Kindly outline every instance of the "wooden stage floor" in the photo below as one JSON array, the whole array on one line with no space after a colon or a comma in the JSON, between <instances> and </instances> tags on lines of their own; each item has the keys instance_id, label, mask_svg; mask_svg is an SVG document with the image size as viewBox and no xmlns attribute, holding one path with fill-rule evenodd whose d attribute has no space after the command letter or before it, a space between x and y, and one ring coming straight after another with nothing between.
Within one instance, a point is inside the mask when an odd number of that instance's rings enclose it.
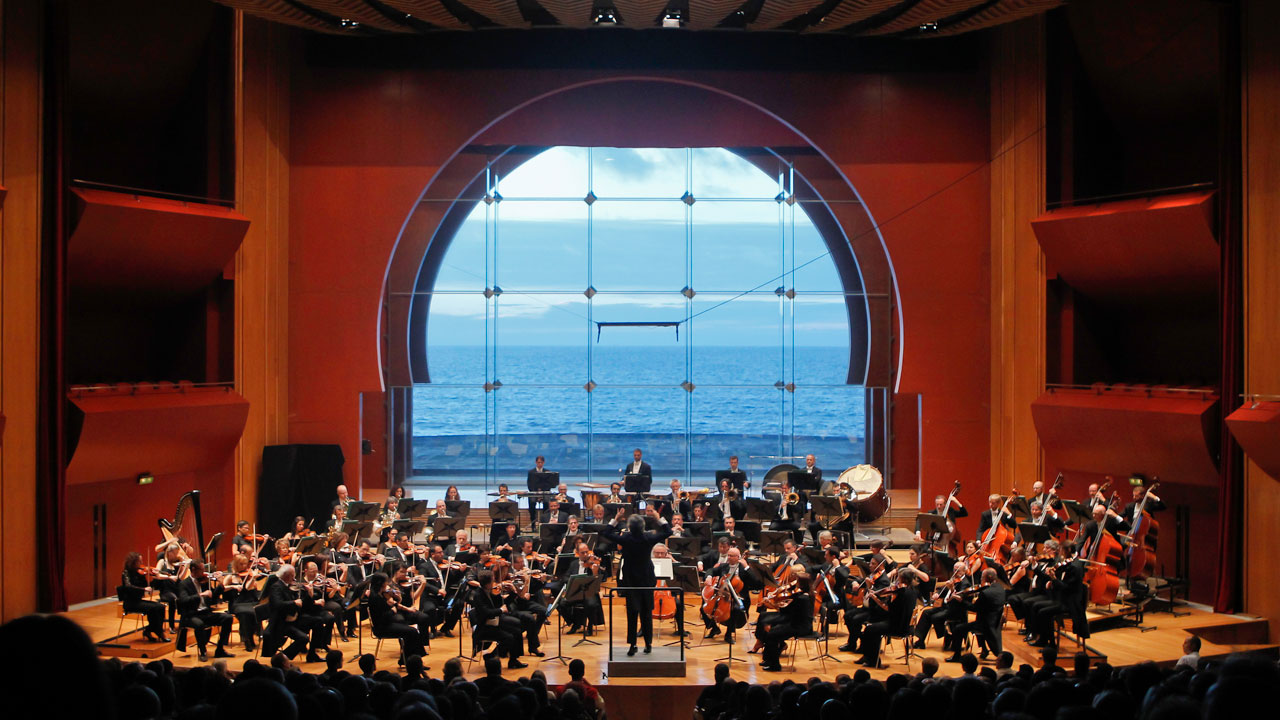
<instances>
[{"instance_id":1,"label":"wooden stage floor","mask_svg":"<svg viewBox=\"0 0 1280 720\"><path fill-rule=\"evenodd\" d=\"M1182 655L1181 646L1188 633L1202 636L1204 657L1222 656L1237 651L1267 648L1267 621L1245 616L1216 614L1197 606L1188 605L1177 608L1184 615L1147 611L1144 627L1117 627L1094 633L1088 644L1118 667L1148 660L1172 664ZM711 683L716 659L727 655L727 645L720 639L704 640L696 606L688 606L690 636L685 677L607 677L608 628L599 629L593 639L602 644L574 646L580 636L564 636L563 655L584 659L588 679L601 687L605 695L626 704L626 710L610 707L610 717L686 717L698 690ZM810 660L816 654L811 643L801 643L792 669L784 657L784 673L763 672L759 666L760 656L747 654L754 637L744 629L739 631L733 655L747 662L733 662L732 678L761 684L790 677L801 683L813 676L828 678L858 670L853 655L835 650L846 639L842 628L833 633L829 649L839 662ZM96 642L115 635L119 621L118 603L111 601L76 609L65 614L83 627ZM569 679L565 664L525 655L528 669L504 671L512 679L540 668L554 685ZM446 660L459 655L458 637L435 639L425 660L433 675L439 675ZM901 644L896 641L883 652L888 667L870 672L881 678L900 672L920 672L920 660L901 661ZM1004 640L1005 648L1015 654L1015 663L1039 664L1038 651L1026 645L1016 631L1017 623L1008 622ZM616 656L625 655L625 612L620 599L608 614L616 624ZM378 660L379 669L396 670L397 645L389 642L383 644ZM674 621L657 621L655 647L674 641ZM181 668L200 664L193 646L186 652L164 654ZM239 642L228 648L237 656L228 662L234 672L250 657ZM548 656L556 655L557 641L551 622L542 642ZM921 655L944 659L938 640L931 636L928 647L916 651ZM1070 668L1070 656L1077 649L1074 642L1063 639L1061 664ZM339 643L335 642L349 660L358 653L357 641ZM481 662L463 666L468 678L484 673ZM959 675L959 665L942 663L941 675ZM323 664L299 664L303 670L322 672ZM375 646L366 629L364 650L371 653ZM137 640L134 648L159 647ZM134 623L132 616L125 623L126 632ZM469 649L469 637L462 644Z\"/></svg>"}]
</instances>

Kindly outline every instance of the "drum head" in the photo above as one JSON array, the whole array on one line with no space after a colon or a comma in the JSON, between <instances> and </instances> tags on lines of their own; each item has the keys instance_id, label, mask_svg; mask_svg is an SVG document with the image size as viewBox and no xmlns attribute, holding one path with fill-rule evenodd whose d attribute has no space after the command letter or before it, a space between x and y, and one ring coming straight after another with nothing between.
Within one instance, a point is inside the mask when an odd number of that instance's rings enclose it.
<instances>
[{"instance_id":1,"label":"drum head","mask_svg":"<svg viewBox=\"0 0 1280 720\"><path fill-rule=\"evenodd\" d=\"M883 486L883 479L881 473L873 466L864 464L849 468L839 475L839 483L848 485L853 488L856 496L861 497L874 493Z\"/></svg>"},{"instance_id":2,"label":"drum head","mask_svg":"<svg viewBox=\"0 0 1280 720\"><path fill-rule=\"evenodd\" d=\"M791 464L781 464L773 467L766 472L765 477L765 483L779 483L786 478L788 472L801 470L800 468Z\"/></svg>"}]
</instances>

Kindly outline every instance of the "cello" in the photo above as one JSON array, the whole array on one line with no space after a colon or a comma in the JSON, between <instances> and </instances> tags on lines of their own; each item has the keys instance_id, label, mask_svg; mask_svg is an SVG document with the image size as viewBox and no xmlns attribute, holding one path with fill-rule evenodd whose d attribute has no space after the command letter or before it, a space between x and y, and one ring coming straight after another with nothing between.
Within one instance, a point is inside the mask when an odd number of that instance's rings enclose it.
<instances>
[{"instance_id":1,"label":"cello","mask_svg":"<svg viewBox=\"0 0 1280 720\"><path fill-rule=\"evenodd\" d=\"M727 574L719 577L710 576L706 579L702 594L703 599L702 612L719 624L726 623L731 615L734 603L738 602L739 594L743 588L743 583L740 577L736 573L731 576Z\"/></svg>"},{"instance_id":2,"label":"cello","mask_svg":"<svg viewBox=\"0 0 1280 720\"><path fill-rule=\"evenodd\" d=\"M669 591L655 591L653 609L651 614L654 619L669 619L675 616L677 610L674 595ZM662 588L668 587L666 579L659 579L656 586Z\"/></svg>"},{"instance_id":3,"label":"cello","mask_svg":"<svg viewBox=\"0 0 1280 720\"><path fill-rule=\"evenodd\" d=\"M1158 481L1147 488L1134 510L1134 519L1129 535L1129 543L1126 560L1127 560L1126 575L1129 580L1145 578L1150 571L1154 570L1155 552L1148 542L1148 538L1158 534L1158 525L1145 509L1147 499L1152 491L1159 485Z\"/></svg>"},{"instance_id":4,"label":"cello","mask_svg":"<svg viewBox=\"0 0 1280 720\"><path fill-rule=\"evenodd\" d=\"M1083 582L1088 586L1089 601L1096 605L1109 605L1117 599L1119 588L1119 573L1117 568L1124 555L1124 549L1116 539L1105 529L1106 515L1100 524L1096 535L1085 539L1084 550L1081 554L1087 565ZM1107 509L1113 507L1117 499L1114 492Z\"/></svg>"}]
</instances>

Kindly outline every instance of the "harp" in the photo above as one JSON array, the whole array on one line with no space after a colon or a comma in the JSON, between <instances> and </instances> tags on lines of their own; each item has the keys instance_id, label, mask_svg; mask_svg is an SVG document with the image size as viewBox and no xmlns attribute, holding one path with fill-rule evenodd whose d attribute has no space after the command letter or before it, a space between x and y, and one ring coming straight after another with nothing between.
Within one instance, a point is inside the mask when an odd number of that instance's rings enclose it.
<instances>
[{"instance_id":1,"label":"harp","mask_svg":"<svg viewBox=\"0 0 1280 720\"><path fill-rule=\"evenodd\" d=\"M200 491L194 490L182 495L179 500L172 520L165 518L159 518L158 524L167 542L171 542L185 530L191 528L187 523L187 516L189 512L194 515L194 525L196 541L194 547L197 552L205 552L200 503Z\"/></svg>"}]
</instances>

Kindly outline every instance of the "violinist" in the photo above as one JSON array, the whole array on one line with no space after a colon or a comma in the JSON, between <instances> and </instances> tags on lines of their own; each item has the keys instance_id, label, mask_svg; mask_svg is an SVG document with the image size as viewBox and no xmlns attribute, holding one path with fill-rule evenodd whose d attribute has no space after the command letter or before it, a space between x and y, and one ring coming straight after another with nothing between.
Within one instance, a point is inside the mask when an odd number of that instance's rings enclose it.
<instances>
[{"instance_id":1,"label":"violinist","mask_svg":"<svg viewBox=\"0 0 1280 720\"><path fill-rule=\"evenodd\" d=\"M894 569L898 564L885 554L887 544L885 540L877 538L873 540L869 544L870 552L861 556L861 559L870 564L878 564L888 571Z\"/></svg>"},{"instance_id":2,"label":"violinist","mask_svg":"<svg viewBox=\"0 0 1280 720\"><path fill-rule=\"evenodd\" d=\"M159 594L160 601L169 607L169 621L172 628L176 626L175 619L178 606L178 596L177 592L179 580L186 576L189 563L184 557L184 553L178 545L172 544L165 549L163 555L156 564L152 579L152 586Z\"/></svg>"},{"instance_id":3,"label":"violinist","mask_svg":"<svg viewBox=\"0 0 1280 720\"><path fill-rule=\"evenodd\" d=\"M823 624L820 635L826 636L830 625L839 622L839 615L842 610L847 610L845 592L850 579L850 569L843 565L840 558L841 550L833 544L828 544L823 551L823 563L814 570L814 578L812 591L816 596L822 612L820 618Z\"/></svg>"},{"instance_id":4,"label":"violinist","mask_svg":"<svg viewBox=\"0 0 1280 720\"><path fill-rule=\"evenodd\" d=\"M871 600L881 611L879 619L867 625L863 631L861 641L862 657L857 663L870 667L879 667L879 657L882 638L886 635L899 636L909 632L911 619L917 600L915 585L916 576L912 573L900 573L888 590L868 594Z\"/></svg>"},{"instance_id":5,"label":"violinist","mask_svg":"<svg viewBox=\"0 0 1280 720\"><path fill-rule=\"evenodd\" d=\"M540 631L548 615L547 607L541 602L542 594L542 586L541 573L537 573L527 566L523 555L517 552L511 556L510 566L506 574L508 579L504 585L504 593L509 611L520 623L527 640L528 654L538 657L544 657L545 653L540 650Z\"/></svg>"},{"instance_id":6,"label":"violinist","mask_svg":"<svg viewBox=\"0 0 1280 720\"><path fill-rule=\"evenodd\" d=\"M432 549L432 561L442 573L441 592L437 592L439 630L437 634L446 637L452 637L452 629L460 621L463 609L468 578L473 578L476 571L458 558L457 554L446 556L446 551L436 544ZM476 556L473 554L463 554L463 560ZM465 531L460 531L460 540L465 540ZM448 549L456 548L456 543Z\"/></svg>"},{"instance_id":7,"label":"violinist","mask_svg":"<svg viewBox=\"0 0 1280 720\"><path fill-rule=\"evenodd\" d=\"M234 657L224 648L231 635L233 618L230 614L213 611L212 606L220 600L221 587L213 583L206 574L203 563L194 561L189 564L189 576L177 583L177 601L182 614L183 625L192 628L198 648L198 655L201 662L207 661L207 643L214 627L220 628L214 655L215 659ZM185 637L181 632L179 636L180 651L185 649Z\"/></svg>"},{"instance_id":8,"label":"violinist","mask_svg":"<svg viewBox=\"0 0 1280 720\"><path fill-rule=\"evenodd\" d=\"M380 548L380 553L384 558L385 561L397 561L403 563L407 561L407 556L406 549L410 548L407 537L401 537L396 528L390 528L387 532L387 538Z\"/></svg>"},{"instance_id":9,"label":"violinist","mask_svg":"<svg viewBox=\"0 0 1280 720\"><path fill-rule=\"evenodd\" d=\"M233 552L246 552L252 554L256 553L257 549L254 543L248 539L251 533L251 524L246 520L241 520L236 523L236 531L232 539Z\"/></svg>"},{"instance_id":10,"label":"violinist","mask_svg":"<svg viewBox=\"0 0 1280 720\"><path fill-rule=\"evenodd\" d=\"M781 672L780 657L785 652L787 639L811 634L813 627L814 602L811 595L810 578L801 574L796 581L796 587L789 597L780 601L777 613L771 613L761 618L757 627L757 635L761 637L764 644L761 665L762 670L772 672Z\"/></svg>"},{"instance_id":11,"label":"violinist","mask_svg":"<svg viewBox=\"0 0 1280 720\"><path fill-rule=\"evenodd\" d=\"M442 548L436 543L427 547L425 552L412 555L415 562L415 571L418 577L423 578L424 589L420 596L417 608L425 616L428 626L433 629L440 624L440 608L447 594L441 565L444 561Z\"/></svg>"},{"instance_id":12,"label":"violinist","mask_svg":"<svg viewBox=\"0 0 1280 720\"><path fill-rule=\"evenodd\" d=\"M991 494L988 498L989 508L981 513L977 538L982 538L994 524L993 518L999 516L1001 523L1011 530L1016 530L1016 523L1011 512L1003 507L1004 499L998 494Z\"/></svg>"},{"instance_id":13,"label":"violinist","mask_svg":"<svg viewBox=\"0 0 1280 720\"><path fill-rule=\"evenodd\" d=\"M568 631L571 635L584 627L587 635L593 634L595 627L604 624L603 608L599 595L586 597L583 602L564 604L566 616L570 618L570 626ZM600 559L593 554L586 543L578 542L575 548L575 559L568 564L568 576L587 574L596 575L601 574ZM559 593L559 585L551 591Z\"/></svg>"},{"instance_id":14,"label":"violinist","mask_svg":"<svg viewBox=\"0 0 1280 720\"><path fill-rule=\"evenodd\" d=\"M494 552L509 561L512 555L519 550L520 540L518 536L518 526L513 522L508 522L501 526L501 530L491 539L491 544Z\"/></svg>"},{"instance_id":15,"label":"violinist","mask_svg":"<svg viewBox=\"0 0 1280 720\"><path fill-rule=\"evenodd\" d=\"M946 661L953 662L960 662L960 648L965 637L972 633L977 635L981 648L981 659L985 659L993 654L998 656L1003 650L1002 641L1002 626L1006 602L1006 590L998 581L997 571L993 568L985 568L981 573L978 591L973 601L964 603L966 610L975 612L975 619L971 622L962 623L955 628L954 635L959 639L953 643L953 653Z\"/></svg>"},{"instance_id":16,"label":"violinist","mask_svg":"<svg viewBox=\"0 0 1280 720\"><path fill-rule=\"evenodd\" d=\"M301 539L305 537L314 536L315 532L309 529L305 518L301 516L295 516L291 529L284 537L292 545L296 546Z\"/></svg>"},{"instance_id":17,"label":"violinist","mask_svg":"<svg viewBox=\"0 0 1280 720\"><path fill-rule=\"evenodd\" d=\"M650 505L646 510L646 515L657 522L657 531L645 531L645 517L635 514L628 517L626 531L620 531L618 527L626 512L620 508L615 519L603 529L602 534L619 547L622 558L622 564L619 574L619 584L624 587L649 588L656 586L656 579L651 558L653 547L671 535L669 524ZM646 590L623 590L627 614L627 640L629 647L628 655L633 656L637 650L637 620L644 640L646 654L651 653L654 594ZM678 491L678 481L673 481L673 490Z\"/></svg>"},{"instance_id":18,"label":"violinist","mask_svg":"<svg viewBox=\"0 0 1280 720\"><path fill-rule=\"evenodd\" d=\"M274 548L276 555L275 568L277 569L284 564L295 565L299 554L295 552L287 539L282 539L275 541Z\"/></svg>"},{"instance_id":19,"label":"violinist","mask_svg":"<svg viewBox=\"0 0 1280 720\"><path fill-rule=\"evenodd\" d=\"M299 595L302 601L301 610L297 623L302 630L310 634L310 649L307 662L313 662L312 657L320 661L319 650L328 647L337 618L327 605L326 595L330 582L320 573L318 563L309 559L305 564L300 584Z\"/></svg>"},{"instance_id":20,"label":"violinist","mask_svg":"<svg viewBox=\"0 0 1280 720\"><path fill-rule=\"evenodd\" d=\"M507 667L512 670L528 667L519 659L522 652L522 627L518 619L509 614L499 584L495 582L493 575L489 570L479 572L476 582L480 586L473 593L471 601L471 618L475 640L482 642L497 642L497 648L484 656L486 660L505 655L508 659Z\"/></svg>"},{"instance_id":21,"label":"violinist","mask_svg":"<svg viewBox=\"0 0 1280 720\"><path fill-rule=\"evenodd\" d=\"M951 577L946 581L938 584L931 598L933 606L923 610L914 628L915 647L924 648L930 628L943 642L943 650L958 650L960 638L951 634L949 630L967 619L967 611L961 600L961 593L970 587L971 580L966 563L958 562L954 565Z\"/></svg>"},{"instance_id":22,"label":"violinist","mask_svg":"<svg viewBox=\"0 0 1280 720\"><path fill-rule=\"evenodd\" d=\"M862 560L867 569L862 579L850 579L850 594L854 601L861 597L861 606L847 606L844 619L848 634L848 641L837 649L843 652L853 652L867 624L883 619L885 614L882 607L871 602L867 597L870 593L887 588L890 583L889 566L890 560L881 552L874 552L867 555L871 560Z\"/></svg>"},{"instance_id":23,"label":"violinist","mask_svg":"<svg viewBox=\"0 0 1280 720\"><path fill-rule=\"evenodd\" d=\"M1024 610L1026 602L1044 593L1043 587L1038 588L1036 593L1032 593L1032 585L1035 574L1030 560L1026 557L1025 550L1017 547L1011 554L1010 561L1004 568L1009 588L1006 597L1006 601L1017 620L1024 621L1026 616Z\"/></svg>"},{"instance_id":24,"label":"violinist","mask_svg":"<svg viewBox=\"0 0 1280 720\"><path fill-rule=\"evenodd\" d=\"M454 542L445 549L445 555L454 558L465 564L471 564L479 554L474 545L471 544L467 530L458 530L455 534Z\"/></svg>"},{"instance_id":25,"label":"violinist","mask_svg":"<svg viewBox=\"0 0 1280 720\"><path fill-rule=\"evenodd\" d=\"M252 566L250 556L244 553L234 555L231 561L231 571L223 579L223 593L228 599L229 610L238 621L241 639L247 652L253 652L256 648L256 639L261 633L261 621L263 617L259 615L260 589L256 581L259 574Z\"/></svg>"},{"instance_id":26,"label":"violinist","mask_svg":"<svg viewBox=\"0 0 1280 720\"><path fill-rule=\"evenodd\" d=\"M388 575L390 581L400 592L400 614L406 623L417 627L423 636L424 641L429 641L430 621L426 614L413 609L421 606L421 600L427 593L429 587L424 576L410 575L411 566L399 561L390 561L383 567L383 574Z\"/></svg>"},{"instance_id":27,"label":"violinist","mask_svg":"<svg viewBox=\"0 0 1280 720\"><path fill-rule=\"evenodd\" d=\"M1027 642L1034 647L1044 647L1054 642L1054 621L1059 614L1066 613L1072 619L1074 632L1081 638L1088 637L1089 633L1085 612L1085 597L1083 591L1083 568L1080 562L1064 558L1058 542L1052 540L1045 542L1040 562L1034 566L1036 576L1033 580L1033 588L1041 584L1046 592L1042 595L1023 602L1027 626Z\"/></svg>"},{"instance_id":28,"label":"violinist","mask_svg":"<svg viewBox=\"0 0 1280 720\"><path fill-rule=\"evenodd\" d=\"M125 613L143 613L147 619L147 626L141 631L144 638L157 642L168 642L164 627L165 607L163 603L144 599L149 585L149 578L154 569L141 566L141 553L131 552L126 555L123 567L121 585L118 592Z\"/></svg>"},{"instance_id":29,"label":"violinist","mask_svg":"<svg viewBox=\"0 0 1280 720\"><path fill-rule=\"evenodd\" d=\"M369 614L374 634L380 638L398 638L402 640L405 656L417 655L421 657L427 654L421 630L407 622L401 603L401 591L393 584L385 573L377 572L370 577L368 603Z\"/></svg>"},{"instance_id":30,"label":"violinist","mask_svg":"<svg viewBox=\"0 0 1280 720\"><path fill-rule=\"evenodd\" d=\"M263 639L263 655L273 655L278 649L291 659L307 649L309 641L309 635L299 623L303 602L300 592L301 588L296 582L296 570L292 565L284 564L275 572L276 579L269 582L267 590L270 621ZM321 658L313 649L308 653L307 662L320 662ZM283 647L286 639L292 640L288 647Z\"/></svg>"},{"instance_id":31,"label":"violinist","mask_svg":"<svg viewBox=\"0 0 1280 720\"><path fill-rule=\"evenodd\" d=\"M708 577L719 578L732 582L735 578L741 581L742 590L733 592L738 597L732 602L729 617L725 623L724 638L727 643L735 642L735 631L746 623L746 600L749 592L762 589L763 585L736 547L730 547L727 552L725 561L708 571ZM706 637L715 637L720 631L718 623L704 612L703 619L708 629Z\"/></svg>"},{"instance_id":32,"label":"violinist","mask_svg":"<svg viewBox=\"0 0 1280 720\"><path fill-rule=\"evenodd\" d=\"M349 606L346 600L348 594L352 592L339 577L340 573L326 555L315 555L318 568L317 575L325 589L324 609L334 616L334 627L337 631L342 642L346 642L353 633L349 633L346 628L350 627L354 628L358 623L358 603L353 603Z\"/></svg>"}]
</instances>

